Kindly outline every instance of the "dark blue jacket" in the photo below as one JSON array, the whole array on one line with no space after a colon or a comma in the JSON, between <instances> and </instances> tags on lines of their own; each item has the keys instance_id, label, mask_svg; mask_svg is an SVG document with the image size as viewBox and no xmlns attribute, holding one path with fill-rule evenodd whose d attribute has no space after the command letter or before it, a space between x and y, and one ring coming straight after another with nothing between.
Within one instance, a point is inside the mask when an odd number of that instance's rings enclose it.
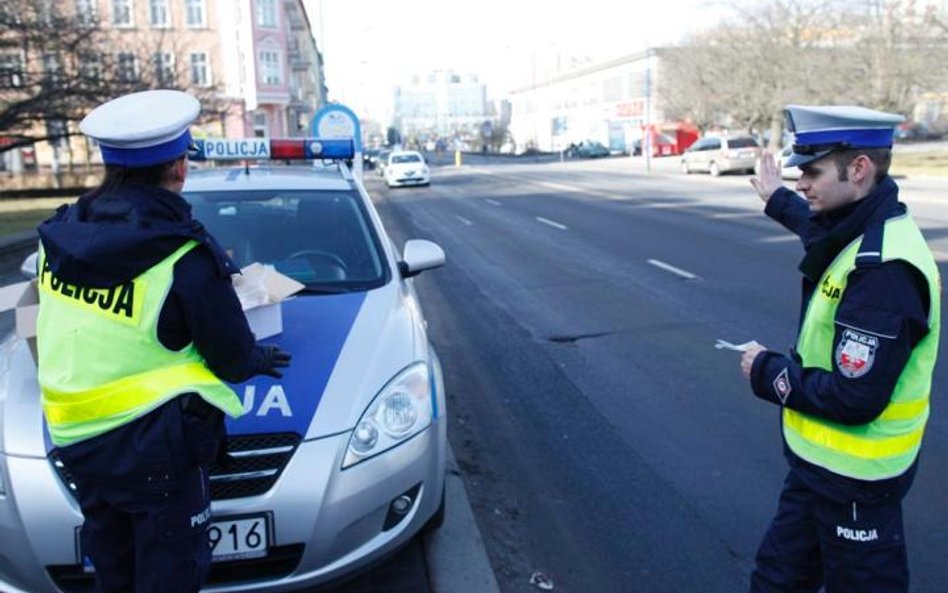
<instances>
[{"instance_id":1,"label":"dark blue jacket","mask_svg":"<svg viewBox=\"0 0 948 593\"><path fill-rule=\"evenodd\" d=\"M230 275L239 271L204 227L191 217L191 207L181 196L159 187L135 184L127 184L104 191L96 190L83 196L73 205L60 207L55 215L40 225L38 231L53 274L69 283L99 288L115 286L130 280L164 259L191 238L201 243L175 264L173 285L159 316L158 339L169 349L178 350L193 342L211 370L222 380L238 383L260 372L265 361L263 351L256 344L231 283Z\"/></svg>"},{"instance_id":2,"label":"dark blue jacket","mask_svg":"<svg viewBox=\"0 0 948 593\"><path fill-rule=\"evenodd\" d=\"M913 349L928 332L929 293L925 277L914 266L902 261L891 261L878 266L859 267L851 273L836 313L837 322L833 346L835 350L846 327L878 336L893 336L880 339L868 372L856 378L848 378L835 367L832 371L801 366L799 357L792 350L789 356L768 350L755 359L751 374L751 385L756 396L779 405L782 401L776 390L777 375L787 368L791 389L783 406L846 425L866 424L878 416L888 403L897 380ZM799 267L803 275L800 324L822 274L842 249L869 229L906 212L905 206L898 201L898 186L887 176L863 199L833 212L810 214L806 201L785 187L777 190L767 203L765 213L800 237L807 252ZM813 488L825 496L841 501L881 502L894 497L901 498L911 485L917 462L903 476L874 482L850 479L804 461L785 447L785 453L792 468Z\"/></svg>"}]
</instances>

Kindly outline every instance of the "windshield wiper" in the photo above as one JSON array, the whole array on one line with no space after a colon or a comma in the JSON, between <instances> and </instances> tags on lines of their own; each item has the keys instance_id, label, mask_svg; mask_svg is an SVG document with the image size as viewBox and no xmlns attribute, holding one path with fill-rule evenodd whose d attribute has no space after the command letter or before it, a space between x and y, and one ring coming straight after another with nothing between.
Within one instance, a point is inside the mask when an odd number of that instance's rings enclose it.
<instances>
[{"instance_id":1,"label":"windshield wiper","mask_svg":"<svg viewBox=\"0 0 948 593\"><path fill-rule=\"evenodd\" d=\"M330 284L308 284L297 294L340 294L349 292L353 289L347 287Z\"/></svg>"}]
</instances>

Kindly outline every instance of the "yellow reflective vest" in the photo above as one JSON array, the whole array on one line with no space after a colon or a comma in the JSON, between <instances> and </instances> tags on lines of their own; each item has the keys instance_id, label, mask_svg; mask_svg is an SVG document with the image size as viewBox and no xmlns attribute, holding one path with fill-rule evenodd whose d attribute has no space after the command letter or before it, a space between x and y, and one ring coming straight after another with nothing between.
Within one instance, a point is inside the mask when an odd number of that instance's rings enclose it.
<instances>
[{"instance_id":1,"label":"yellow reflective vest","mask_svg":"<svg viewBox=\"0 0 948 593\"><path fill-rule=\"evenodd\" d=\"M887 407L871 423L856 426L844 425L787 408L783 409L783 434L788 447L802 459L844 476L872 481L895 477L905 472L917 457L929 412L929 398L936 359L940 328L940 283L938 269L921 233L908 214L885 221L881 254L881 261L904 260L919 270L926 278L930 296L929 332L915 347L898 379ZM836 309L843 298L849 274L856 268L855 259L864 237L859 237L846 247L826 269L818 286L832 286L833 290L816 289L808 305L797 342L797 350L804 366L833 371L833 347Z\"/></svg>"},{"instance_id":2,"label":"yellow reflective vest","mask_svg":"<svg viewBox=\"0 0 948 593\"><path fill-rule=\"evenodd\" d=\"M40 303L37 325L38 373L43 408L52 441L56 446L65 446L94 437L135 420L173 398L184 393L196 393L232 417L243 414L243 407L236 394L210 371L192 343L179 351L168 350L158 341L157 328L160 312L171 287L175 263L199 243L192 240L134 279L108 289L84 287L66 283L54 276L40 249L38 283Z\"/></svg>"}]
</instances>

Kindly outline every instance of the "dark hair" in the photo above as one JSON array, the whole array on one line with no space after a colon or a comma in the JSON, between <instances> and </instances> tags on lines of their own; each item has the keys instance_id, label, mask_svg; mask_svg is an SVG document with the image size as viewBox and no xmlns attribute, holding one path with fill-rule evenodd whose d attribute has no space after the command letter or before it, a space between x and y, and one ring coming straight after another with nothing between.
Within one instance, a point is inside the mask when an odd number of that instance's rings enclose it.
<instances>
[{"instance_id":1,"label":"dark hair","mask_svg":"<svg viewBox=\"0 0 948 593\"><path fill-rule=\"evenodd\" d=\"M850 163L859 156L864 155L874 163L876 167L876 172L874 182L878 183L887 175L891 164L891 148L857 148L833 152L832 156L837 169L839 181L848 181L848 173L847 168Z\"/></svg>"},{"instance_id":2,"label":"dark hair","mask_svg":"<svg viewBox=\"0 0 948 593\"><path fill-rule=\"evenodd\" d=\"M159 186L166 180L172 168L183 157L155 165L144 167L128 167L116 165L105 165L105 176L99 187L103 191L116 188L128 184L137 184Z\"/></svg>"}]
</instances>

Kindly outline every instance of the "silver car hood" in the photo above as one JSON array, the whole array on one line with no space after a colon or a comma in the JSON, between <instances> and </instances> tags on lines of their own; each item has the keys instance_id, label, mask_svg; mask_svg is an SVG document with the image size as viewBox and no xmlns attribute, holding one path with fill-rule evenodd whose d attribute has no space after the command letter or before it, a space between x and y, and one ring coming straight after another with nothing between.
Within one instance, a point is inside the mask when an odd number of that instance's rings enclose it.
<instances>
[{"instance_id":1,"label":"silver car hood","mask_svg":"<svg viewBox=\"0 0 948 593\"><path fill-rule=\"evenodd\" d=\"M35 364L26 341L11 332L0 344L0 451L8 455L38 457L44 457L46 452L39 391Z\"/></svg>"}]
</instances>

